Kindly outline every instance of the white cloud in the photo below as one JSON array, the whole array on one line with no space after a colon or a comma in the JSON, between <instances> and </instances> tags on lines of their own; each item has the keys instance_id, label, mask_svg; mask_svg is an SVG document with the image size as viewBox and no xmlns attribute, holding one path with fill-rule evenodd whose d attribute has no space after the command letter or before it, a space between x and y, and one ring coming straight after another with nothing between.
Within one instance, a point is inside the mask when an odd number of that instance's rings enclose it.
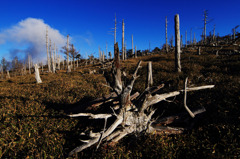
<instances>
[{"instance_id":1,"label":"white cloud","mask_svg":"<svg viewBox=\"0 0 240 159\"><path fill-rule=\"evenodd\" d=\"M48 26L48 29L49 37L53 43L54 42L59 49L66 44L66 38L57 30L44 23L45 22L41 19L29 18L26 19L21 21L8 29L4 30L0 33L0 45L7 45L8 43L12 43L14 47L9 50L10 56L13 57L20 53L20 54L24 54L24 57L28 53L32 55L33 59L33 60L38 61L46 60L46 26ZM20 50L19 47L26 48L28 49L26 49Z\"/></svg>"}]
</instances>

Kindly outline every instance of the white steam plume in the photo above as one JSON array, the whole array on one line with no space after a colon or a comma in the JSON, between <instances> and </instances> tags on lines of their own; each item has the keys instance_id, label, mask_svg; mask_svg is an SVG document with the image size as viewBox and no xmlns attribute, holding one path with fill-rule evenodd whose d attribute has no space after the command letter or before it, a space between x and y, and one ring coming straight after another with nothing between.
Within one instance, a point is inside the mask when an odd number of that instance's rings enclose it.
<instances>
[{"instance_id":1,"label":"white steam plume","mask_svg":"<svg viewBox=\"0 0 240 159\"><path fill-rule=\"evenodd\" d=\"M55 43L59 50L60 50L60 48L66 44L66 38L57 30L44 23L45 22L41 19L29 18L26 19L21 21L15 25L8 29L4 30L0 33L0 45L6 45L11 42L13 47L9 50L10 56L11 57L19 56L20 55L21 57L25 56L25 58L27 54L30 54L35 62L44 60L42 61L46 62L46 26L48 26L48 36L51 41ZM19 47L23 48L25 49L19 49Z\"/></svg>"}]
</instances>

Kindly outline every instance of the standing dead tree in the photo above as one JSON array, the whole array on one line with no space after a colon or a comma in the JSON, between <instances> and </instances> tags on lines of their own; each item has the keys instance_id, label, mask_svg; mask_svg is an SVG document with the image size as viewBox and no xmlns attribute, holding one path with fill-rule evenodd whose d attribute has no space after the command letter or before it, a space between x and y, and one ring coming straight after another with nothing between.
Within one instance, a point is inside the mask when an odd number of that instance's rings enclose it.
<instances>
[{"instance_id":1,"label":"standing dead tree","mask_svg":"<svg viewBox=\"0 0 240 159\"><path fill-rule=\"evenodd\" d=\"M69 69L69 35L67 35L67 44L66 49L67 63L67 69L68 71L67 72L71 71L70 72L72 71L70 70Z\"/></svg>"},{"instance_id":2,"label":"standing dead tree","mask_svg":"<svg viewBox=\"0 0 240 159\"><path fill-rule=\"evenodd\" d=\"M207 42L207 38L206 31L207 33L206 29L207 31L206 25L212 21L214 19L209 19L208 16L208 10L204 10L204 16L203 14L204 18L204 21L203 19L204 23L203 34L203 41L206 46Z\"/></svg>"},{"instance_id":3,"label":"standing dead tree","mask_svg":"<svg viewBox=\"0 0 240 159\"><path fill-rule=\"evenodd\" d=\"M134 55L134 50L133 37L133 33L132 35L132 55Z\"/></svg>"},{"instance_id":4,"label":"standing dead tree","mask_svg":"<svg viewBox=\"0 0 240 159\"><path fill-rule=\"evenodd\" d=\"M180 26L179 21L179 16L177 13L175 16L175 69L177 72L181 72L181 68L180 57L181 52L180 49L180 29L178 28L180 28L179 24Z\"/></svg>"},{"instance_id":5,"label":"standing dead tree","mask_svg":"<svg viewBox=\"0 0 240 159\"><path fill-rule=\"evenodd\" d=\"M9 70L7 70L7 74L6 78L9 79L10 77Z\"/></svg>"},{"instance_id":6,"label":"standing dead tree","mask_svg":"<svg viewBox=\"0 0 240 159\"><path fill-rule=\"evenodd\" d=\"M51 55L51 63L52 69L52 73L55 73L55 65L56 67L55 62L55 54L54 56L55 52L55 42L52 48ZM51 46L51 42L50 40L50 44Z\"/></svg>"},{"instance_id":7,"label":"standing dead tree","mask_svg":"<svg viewBox=\"0 0 240 159\"><path fill-rule=\"evenodd\" d=\"M49 52L48 39L48 27L46 27L46 45L47 57L48 71L49 72L51 72L51 65L49 56Z\"/></svg>"},{"instance_id":8,"label":"standing dead tree","mask_svg":"<svg viewBox=\"0 0 240 159\"><path fill-rule=\"evenodd\" d=\"M135 55L134 53L136 59L137 57L137 47L135 45Z\"/></svg>"},{"instance_id":9,"label":"standing dead tree","mask_svg":"<svg viewBox=\"0 0 240 159\"><path fill-rule=\"evenodd\" d=\"M42 83L42 81L40 77L39 71L39 67L38 64L33 65L35 66L35 75L36 83Z\"/></svg>"},{"instance_id":10,"label":"standing dead tree","mask_svg":"<svg viewBox=\"0 0 240 159\"><path fill-rule=\"evenodd\" d=\"M149 87L152 85L150 83L146 85L148 86L142 94L138 92L132 94L132 91L134 83L139 76L136 74L141 67L141 61L139 61L130 81L129 84L124 87L121 78L120 62L118 44L116 43L114 47L114 53L115 57L112 69L113 81L109 83L113 91L111 94L99 99L93 101L87 104L87 106L103 106L109 105L109 109L113 112L109 114L105 113L103 114L81 113L69 115L71 117L88 117L91 119L104 119L104 123L102 131L98 132L88 131L81 133L85 138L85 140L80 140L84 143L78 147L77 147L69 153L69 157L91 146L96 144L97 148L103 142L108 142L115 143L124 137L129 134L152 133L154 132L159 133L164 133L173 134L182 133L185 129L183 128L169 127L168 124L181 120L181 121L185 121L186 117L191 119L195 117L196 115L205 111L204 107L196 111L192 111L188 108L186 104L187 94L188 91L192 91L204 89L213 88L215 85L211 85L189 88L187 86L187 79L185 83L185 88L182 90L170 92L169 93L157 94L157 91L164 87L164 83L156 87ZM184 93L184 106L188 113L179 114L175 116L166 117L156 120L153 116L156 111L156 105L154 108L153 106L158 103L166 100L171 97L174 97L182 93ZM148 81L151 82L152 77L150 77ZM149 66L149 71L151 68ZM149 72L149 77L151 74ZM107 123L110 122L111 124Z\"/></svg>"},{"instance_id":11,"label":"standing dead tree","mask_svg":"<svg viewBox=\"0 0 240 159\"><path fill-rule=\"evenodd\" d=\"M168 44L167 31L167 26L168 20L167 22L167 17L166 15L165 24L165 36L166 44L165 45L166 49L166 53L168 53Z\"/></svg>"},{"instance_id":12,"label":"standing dead tree","mask_svg":"<svg viewBox=\"0 0 240 159\"><path fill-rule=\"evenodd\" d=\"M207 19L208 13L205 9L204 12L204 42L206 42L206 29Z\"/></svg>"},{"instance_id":13,"label":"standing dead tree","mask_svg":"<svg viewBox=\"0 0 240 159\"><path fill-rule=\"evenodd\" d=\"M1 79L5 78L4 77L4 72L3 67L4 66L0 65L1 67L0 71L1 69Z\"/></svg>"},{"instance_id":14,"label":"standing dead tree","mask_svg":"<svg viewBox=\"0 0 240 159\"><path fill-rule=\"evenodd\" d=\"M114 34L114 44L116 44L116 34L117 24L116 13L115 15L115 21Z\"/></svg>"},{"instance_id":15,"label":"standing dead tree","mask_svg":"<svg viewBox=\"0 0 240 159\"><path fill-rule=\"evenodd\" d=\"M125 60L125 49L124 44L125 46L124 39L124 33L125 29L124 18L122 21L122 60Z\"/></svg>"},{"instance_id":16,"label":"standing dead tree","mask_svg":"<svg viewBox=\"0 0 240 159\"><path fill-rule=\"evenodd\" d=\"M28 54L28 62L29 74L31 74L31 55Z\"/></svg>"},{"instance_id":17,"label":"standing dead tree","mask_svg":"<svg viewBox=\"0 0 240 159\"><path fill-rule=\"evenodd\" d=\"M108 49L107 43L106 41L106 59L108 60L109 59L108 54L108 50L107 47Z\"/></svg>"}]
</instances>

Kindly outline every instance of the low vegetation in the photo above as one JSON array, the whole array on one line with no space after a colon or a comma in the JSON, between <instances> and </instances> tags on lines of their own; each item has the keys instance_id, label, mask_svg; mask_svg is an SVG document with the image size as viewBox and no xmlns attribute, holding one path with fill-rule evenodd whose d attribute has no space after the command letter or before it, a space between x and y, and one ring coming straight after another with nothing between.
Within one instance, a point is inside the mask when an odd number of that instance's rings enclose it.
<instances>
[{"instance_id":1,"label":"low vegetation","mask_svg":"<svg viewBox=\"0 0 240 159\"><path fill-rule=\"evenodd\" d=\"M139 74L142 78L137 79L133 89L133 93L137 91L142 92L145 88L147 68L147 61L153 61L153 72L154 86L165 82L165 87L162 91L176 90L183 88L185 78L188 77L191 85L197 85L214 84L216 88L209 90L205 90L189 93L187 102L190 109L198 108L204 106L207 111L202 115L202 120L198 121L193 130L184 133L180 135L154 135L134 134L125 138L115 145L102 145L97 151L95 147L89 148L79 153L75 158L137 158L139 157L150 158L240 158L240 111L239 107L240 103L240 55L222 55L218 56L203 54L199 56L190 53L186 54L182 54L182 73L178 73L174 72L174 56L172 52L168 54L146 56L135 59L130 59L123 62L122 65L128 75L132 74L139 59L141 59L143 68L139 70ZM69 152L78 145L80 145L79 136L85 125L95 122L104 123L84 118L70 118L65 115L75 109L85 109L81 106L86 102L109 93L109 88L104 86L106 83L103 75L103 71L91 66L83 66L70 73L66 73L66 71L61 71L55 74L41 74L42 84L36 84L34 75L19 76L0 81L0 158L66 158ZM157 105L162 107L162 112L157 112L165 116L183 110L183 95L172 100L173 102L163 102ZM87 69L96 69L97 74L89 74ZM96 112L101 110L101 108L90 108L89 111Z\"/></svg>"}]
</instances>

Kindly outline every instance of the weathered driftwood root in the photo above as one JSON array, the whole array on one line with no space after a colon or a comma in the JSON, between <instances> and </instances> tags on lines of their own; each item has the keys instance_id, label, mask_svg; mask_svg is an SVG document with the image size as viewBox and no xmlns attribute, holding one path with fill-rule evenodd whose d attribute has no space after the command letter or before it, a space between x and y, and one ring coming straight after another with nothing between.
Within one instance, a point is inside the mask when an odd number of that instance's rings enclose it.
<instances>
[{"instance_id":1,"label":"weathered driftwood root","mask_svg":"<svg viewBox=\"0 0 240 159\"><path fill-rule=\"evenodd\" d=\"M193 111L188 108L186 104L187 95L187 91L193 91L197 90L213 88L215 86L213 85L204 86L188 88L187 85L187 78L185 83L185 87L183 90L175 91L167 93L152 95L157 91L165 85L161 85L157 87L149 87L152 83L151 78L153 77L148 78L151 83L147 84L147 87L144 93L140 96L138 92L132 95L131 94L132 89L135 81L139 76L137 76L138 69L141 67L141 60L138 64L130 82L125 88L122 85L120 68L119 67L119 61L115 59L115 65L113 69L114 85L110 87L112 87L115 93L104 99L107 101L111 100L112 103L116 103L114 107L109 106L112 110L112 114L100 114L82 113L70 115L68 116L73 117L88 116L92 119L104 119L105 121L102 131L95 133L91 132L86 135L91 139L87 140L84 140L82 145L76 148L69 153L70 156L87 148L97 143L97 148L102 141L109 142L117 142L125 136L132 133L143 133L141 132L150 133L154 132L161 133L174 134L181 133L186 129L182 128L178 128L169 126L169 124L180 121L186 117L190 117L194 118L196 115L201 113L206 110L203 108ZM184 106L188 113L185 113L173 116L162 118L157 120L152 118L156 110L153 109L153 105L166 100L171 97L174 97L182 93L184 91ZM108 127L106 127L108 118L114 119L113 123ZM93 103L99 105L105 102L101 100L97 100Z\"/></svg>"}]
</instances>

